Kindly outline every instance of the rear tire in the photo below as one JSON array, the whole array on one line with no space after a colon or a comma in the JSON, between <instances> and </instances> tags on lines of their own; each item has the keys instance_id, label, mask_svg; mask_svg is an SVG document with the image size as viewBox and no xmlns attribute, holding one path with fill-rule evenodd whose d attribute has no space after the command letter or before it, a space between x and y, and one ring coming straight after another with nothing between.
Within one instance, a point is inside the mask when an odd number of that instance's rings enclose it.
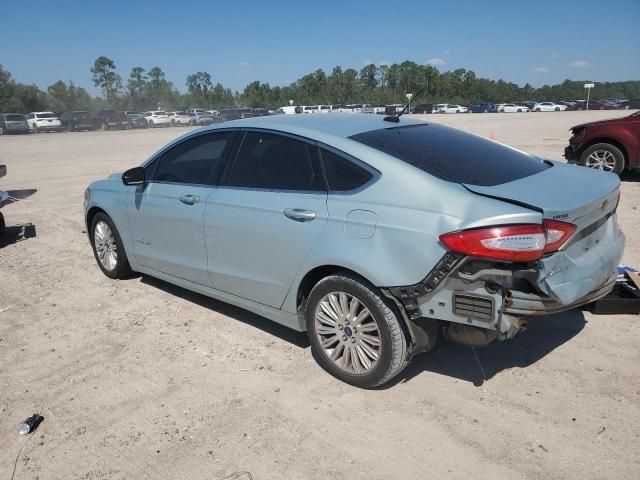
<instances>
[{"instance_id":1,"label":"rear tire","mask_svg":"<svg viewBox=\"0 0 640 480\"><path fill-rule=\"evenodd\" d=\"M625 158L623 153L617 146L607 143L599 143L591 146L584 150L580 157L580 164L587 167L612 172L619 175L624 171L625 165Z\"/></svg>"},{"instance_id":2,"label":"rear tire","mask_svg":"<svg viewBox=\"0 0 640 480\"><path fill-rule=\"evenodd\" d=\"M94 217L91 223L90 237L95 259L102 272L108 277L114 279L122 279L130 276L132 273L121 238L113 222L109 216L99 211Z\"/></svg>"},{"instance_id":3,"label":"rear tire","mask_svg":"<svg viewBox=\"0 0 640 480\"><path fill-rule=\"evenodd\" d=\"M341 381L362 388L370 389L384 384L399 374L408 365L408 349L407 342L396 307L370 283L348 272L344 272L325 277L314 286L304 307L304 314L309 338L314 356L322 368Z\"/></svg>"}]
</instances>

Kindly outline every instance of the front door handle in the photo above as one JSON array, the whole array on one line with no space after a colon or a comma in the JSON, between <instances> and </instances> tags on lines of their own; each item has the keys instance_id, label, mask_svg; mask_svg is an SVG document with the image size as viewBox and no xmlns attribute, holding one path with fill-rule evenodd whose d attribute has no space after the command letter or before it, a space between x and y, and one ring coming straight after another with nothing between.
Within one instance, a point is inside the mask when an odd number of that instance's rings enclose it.
<instances>
[{"instance_id":1,"label":"front door handle","mask_svg":"<svg viewBox=\"0 0 640 480\"><path fill-rule=\"evenodd\" d=\"M180 197L180 201L185 204L189 205L193 205L199 202L200 198L196 195L187 194L189 195L184 195Z\"/></svg>"},{"instance_id":2,"label":"front door handle","mask_svg":"<svg viewBox=\"0 0 640 480\"><path fill-rule=\"evenodd\" d=\"M314 211L296 208L288 208L283 210L283 214L288 218L295 221L302 222L306 222L314 220L316 218L316 214Z\"/></svg>"}]
</instances>

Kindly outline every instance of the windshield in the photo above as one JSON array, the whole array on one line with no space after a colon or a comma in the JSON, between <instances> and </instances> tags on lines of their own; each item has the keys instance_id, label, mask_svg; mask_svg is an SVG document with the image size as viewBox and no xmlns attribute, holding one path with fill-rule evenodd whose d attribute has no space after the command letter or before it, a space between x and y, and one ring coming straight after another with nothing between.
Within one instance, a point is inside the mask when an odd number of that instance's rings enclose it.
<instances>
[{"instance_id":1,"label":"windshield","mask_svg":"<svg viewBox=\"0 0 640 480\"><path fill-rule=\"evenodd\" d=\"M551 167L540 159L515 149L478 136L435 124L420 124L407 126L374 130L355 135L349 138L390 155L442 180L481 186L491 186L509 182L538 173Z\"/></svg>"}]
</instances>

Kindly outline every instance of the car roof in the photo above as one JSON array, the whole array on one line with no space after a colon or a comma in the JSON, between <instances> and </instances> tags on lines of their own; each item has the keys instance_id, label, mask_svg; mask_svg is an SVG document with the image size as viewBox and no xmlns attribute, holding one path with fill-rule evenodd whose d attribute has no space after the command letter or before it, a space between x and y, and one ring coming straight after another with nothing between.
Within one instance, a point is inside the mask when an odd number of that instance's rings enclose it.
<instances>
[{"instance_id":1,"label":"car roof","mask_svg":"<svg viewBox=\"0 0 640 480\"><path fill-rule=\"evenodd\" d=\"M361 133L373 130L425 123L423 121L411 119L403 116L398 123L384 121L382 116L367 114L338 113L327 115L314 115L304 114L257 117L227 122L223 124L205 128L212 129L226 128L233 127L270 129L308 137L318 133L338 137L346 138Z\"/></svg>"}]
</instances>

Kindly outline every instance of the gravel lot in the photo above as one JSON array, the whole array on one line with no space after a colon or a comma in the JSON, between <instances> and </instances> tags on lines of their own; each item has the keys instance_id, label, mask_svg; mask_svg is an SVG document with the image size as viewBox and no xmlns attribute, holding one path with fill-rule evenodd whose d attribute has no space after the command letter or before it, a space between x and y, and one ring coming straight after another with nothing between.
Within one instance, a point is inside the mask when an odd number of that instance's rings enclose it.
<instances>
[{"instance_id":1,"label":"gravel lot","mask_svg":"<svg viewBox=\"0 0 640 480\"><path fill-rule=\"evenodd\" d=\"M17 479L220 479L242 469L251 472L254 479L407 479L412 478L493 479L640 479L640 322L638 316L599 316L577 311L537 319L511 342L496 342L474 356L472 349L443 342L431 353L417 357L396 383L378 391L362 391L338 382L315 365L305 335L287 330L255 315L150 278L111 281L96 266L83 228L82 193L88 182L135 165L184 130L172 129L112 132L68 133L0 137L0 162L8 165L8 176L0 181L1 188L25 199L2 208L10 229L0 241L0 478L11 478L15 461ZM573 124L627 114L623 112L564 112L556 113L444 115L423 117L479 134L552 159L560 159ZM624 263L640 267L640 183L637 176L623 181L619 218L628 239ZM17 423L38 410L46 418L34 435L19 438L14 431Z\"/></svg>"}]
</instances>

